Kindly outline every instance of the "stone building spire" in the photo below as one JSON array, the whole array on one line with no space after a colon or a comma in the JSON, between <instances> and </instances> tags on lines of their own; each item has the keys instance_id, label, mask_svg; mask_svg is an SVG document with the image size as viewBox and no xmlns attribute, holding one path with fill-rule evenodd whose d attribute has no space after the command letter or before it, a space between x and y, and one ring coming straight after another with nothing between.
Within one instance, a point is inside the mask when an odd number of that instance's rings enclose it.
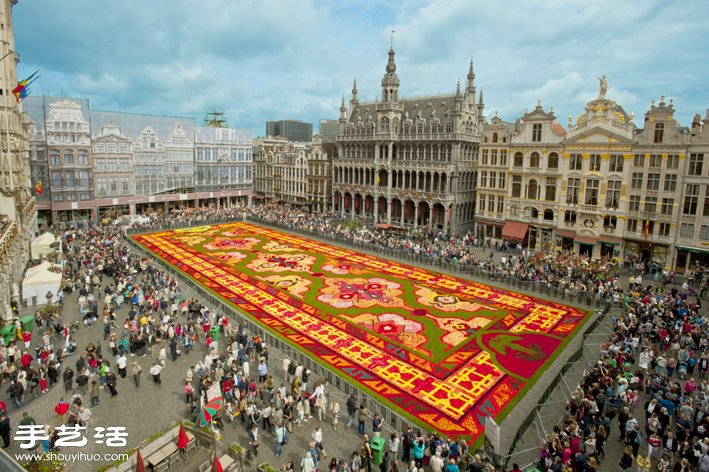
<instances>
[{"instance_id":1,"label":"stone building spire","mask_svg":"<svg viewBox=\"0 0 709 472\"><path fill-rule=\"evenodd\" d=\"M381 83L382 89L382 103L387 104L398 103L399 99L398 100L399 79L396 73L395 54L393 47L389 51L388 56L389 56L386 68L386 73L383 78Z\"/></svg>"},{"instance_id":2,"label":"stone building spire","mask_svg":"<svg viewBox=\"0 0 709 472\"><path fill-rule=\"evenodd\" d=\"M467 75L467 79L466 90L474 90L474 78L475 80L474 67L473 60L471 59L470 61L468 74Z\"/></svg>"},{"instance_id":3,"label":"stone building spire","mask_svg":"<svg viewBox=\"0 0 709 472\"><path fill-rule=\"evenodd\" d=\"M356 78L355 77L353 83L352 94L351 103L355 104L358 103L358 94Z\"/></svg>"}]
</instances>

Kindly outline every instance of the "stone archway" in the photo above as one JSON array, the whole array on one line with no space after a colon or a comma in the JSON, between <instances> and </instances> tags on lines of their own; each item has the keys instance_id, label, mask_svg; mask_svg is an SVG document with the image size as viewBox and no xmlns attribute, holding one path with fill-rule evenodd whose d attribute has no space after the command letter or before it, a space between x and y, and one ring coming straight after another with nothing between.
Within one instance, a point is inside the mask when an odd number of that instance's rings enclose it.
<instances>
[{"instance_id":1,"label":"stone archway","mask_svg":"<svg viewBox=\"0 0 709 472\"><path fill-rule=\"evenodd\" d=\"M430 205L425 201L420 201L419 204L419 208L417 218L417 226L427 226L430 222Z\"/></svg>"},{"instance_id":2,"label":"stone archway","mask_svg":"<svg viewBox=\"0 0 709 472\"><path fill-rule=\"evenodd\" d=\"M432 208L431 220L431 224L432 228L441 230L445 230L445 226L446 210L444 205L440 203L435 203Z\"/></svg>"},{"instance_id":3,"label":"stone archway","mask_svg":"<svg viewBox=\"0 0 709 472\"><path fill-rule=\"evenodd\" d=\"M364 200L364 208L365 216L371 219L374 215L374 198L370 195L366 195L365 199Z\"/></svg>"},{"instance_id":4,"label":"stone archway","mask_svg":"<svg viewBox=\"0 0 709 472\"><path fill-rule=\"evenodd\" d=\"M377 182L377 187L388 187L388 173L385 169L381 169L378 173Z\"/></svg>"},{"instance_id":5,"label":"stone archway","mask_svg":"<svg viewBox=\"0 0 709 472\"><path fill-rule=\"evenodd\" d=\"M344 200L343 204L344 208L344 213L349 215L350 213L351 215L352 203L352 197L350 193L346 192L344 195Z\"/></svg>"},{"instance_id":6,"label":"stone archway","mask_svg":"<svg viewBox=\"0 0 709 472\"><path fill-rule=\"evenodd\" d=\"M381 196L377 201L377 212L378 222L389 222L388 203L386 197Z\"/></svg>"},{"instance_id":7,"label":"stone archway","mask_svg":"<svg viewBox=\"0 0 709 472\"><path fill-rule=\"evenodd\" d=\"M341 204L341 200L342 194L338 191L336 191L333 196L334 202L334 206L333 204L334 211L339 213L342 209Z\"/></svg>"},{"instance_id":8,"label":"stone archway","mask_svg":"<svg viewBox=\"0 0 709 472\"><path fill-rule=\"evenodd\" d=\"M391 201L391 220L392 224L401 225L402 223L403 210L400 198L393 198Z\"/></svg>"},{"instance_id":9,"label":"stone archway","mask_svg":"<svg viewBox=\"0 0 709 472\"><path fill-rule=\"evenodd\" d=\"M411 200L406 200L404 204L404 209L403 213L404 217L404 224L411 225L415 224L416 216L415 211L416 211L415 207L415 203Z\"/></svg>"},{"instance_id":10,"label":"stone archway","mask_svg":"<svg viewBox=\"0 0 709 472\"><path fill-rule=\"evenodd\" d=\"M363 209L363 200L361 194L357 193L354 197L354 214L358 216L360 215Z\"/></svg>"}]
</instances>

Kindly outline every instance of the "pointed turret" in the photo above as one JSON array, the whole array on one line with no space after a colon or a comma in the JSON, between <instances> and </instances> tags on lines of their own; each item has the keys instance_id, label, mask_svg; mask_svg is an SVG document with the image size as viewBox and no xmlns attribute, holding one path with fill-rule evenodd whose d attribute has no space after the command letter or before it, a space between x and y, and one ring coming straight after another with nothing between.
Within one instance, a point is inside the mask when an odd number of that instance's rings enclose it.
<instances>
[{"instance_id":1,"label":"pointed turret","mask_svg":"<svg viewBox=\"0 0 709 472\"><path fill-rule=\"evenodd\" d=\"M456 86L456 91L454 97L454 113L453 111L454 116L461 116L463 109L463 95L461 94L460 81L458 79Z\"/></svg>"},{"instance_id":2,"label":"pointed turret","mask_svg":"<svg viewBox=\"0 0 709 472\"><path fill-rule=\"evenodd\" d=\"M483 121L484 113L484 109L483 90L481 86L477 108L478 106L478 118L481 122Z\"/></svg>"},{"instance_id":3,"label":"pointed turret","mask_svg":"<svg viewBox=\"0 0 709 472\"><path fill-rule=\"evenodd\" d=\"M340 111L340 120L344 120L346 119L346 115L347 109L345 105L345 99L344 94L342 97Z\"/></svg>"},{"instance_id":4,"label":"pointed turret","mask_svg":"<svg viewBox=\"0 0 709 472\"><path fill-rule=\"evenodd\" d=\"M353 83L352 94L351 103L355 104L358 103L358 94L356 78L355 77Z\"/></svg>"},{"instance_id":5,"label":"pointed turret","mask_svg":"<svg viewBox=\"0 0 709 472\"><path fill-rule=\"evenodd\" d=\"M386 68L386 73L381 82L382 90L382 102L385 104L394 103L398 103L398 97L399 79L396 73L396 66L394 58L395 54L393 47L389 51L388 56L389 56Z\"/></svg>"},{"instance_id":6,"label":"pointed turret","mask_svg":"<svg viewBox=\"0 0 709 472\"><path fill-rule=\"evenodd\" d=\"M475 80L474 67L473 60L471 59L469 66L469 70L467 75L467 79L466 90L470 90L474 89L474 78Z\"/></svg>"}]
</instances>

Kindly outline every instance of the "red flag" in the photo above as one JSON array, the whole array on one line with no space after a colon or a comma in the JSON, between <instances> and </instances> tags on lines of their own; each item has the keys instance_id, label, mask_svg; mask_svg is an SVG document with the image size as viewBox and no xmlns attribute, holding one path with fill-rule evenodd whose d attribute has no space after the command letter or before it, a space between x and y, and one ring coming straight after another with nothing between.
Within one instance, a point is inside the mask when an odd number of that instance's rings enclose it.
<instances>
[{"instance_id":1,"label":"red flag","mask_svg":"<svg viewBox=\"0 0 709 472\"><path fill-rule=\"evenodd\" d=\"M217 456L215 455L211 470L211 472L223 472L223 469L221 464Z\"/></svg>"},{"instance_id":2,"label":"red flag","mask_svg":"<svg viewBox=\"0 0 709 472\"><path fill-rule=\"evenodd\" d=\"M137 450L136 463L136 465L135 472L146 472L145 464L144 463L140 450Z\"/></svg>"},{"instance_id":3,"label":"red flag","mask_svg":"<svg viewBox=\"0 0 709 472\"><path fill-rule=\"evenodd\" d=\"M180 424L179 429L179 431L177 441L177 445L178 449L184 449L186 448L189 441L189 439L186 433L183 428L182 424Z\"/></svg>"},{"instance_id":4,"label":"red flag","mask_svg":"<svg viewBox=\"0 0 709 472\"><path fill-rule=\"evenodd\" d=\"M647 239L649 235L650 228L650 224L649 220L647 220L645 221L644 230L644 238Z\"/></svg>"}]
</instances>

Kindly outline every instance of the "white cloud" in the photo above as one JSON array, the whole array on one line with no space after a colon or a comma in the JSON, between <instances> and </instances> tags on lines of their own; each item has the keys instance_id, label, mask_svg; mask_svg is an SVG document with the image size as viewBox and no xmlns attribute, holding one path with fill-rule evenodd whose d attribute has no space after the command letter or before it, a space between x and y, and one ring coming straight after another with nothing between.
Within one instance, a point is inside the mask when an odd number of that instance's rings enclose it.
<instances>
[{"instance_id":1,"label":"white cloud","mask_svg":"<svg viewBox=\"0 0 709 472\"><path fill-rule=\"evenodd\" d=\"M197 0L96 2L92 0L65 2L37 0L18 3L14 8L17 47L29 72L42 67L43 74L34 91L88 96L94 106L169 114L189 114L200 117L207 109L218 108L232 114L230 124L262 132L266 119L298 118L315 123L321 118L337 118L341 93L349 94L353 77L357 77L361 100L371 100L378 95L392 26L396 31L394 42L403 96L454 91L456 80L464 82L469 58L475 58L478 87L484 87L487 110L499 110L501 118L513 121L540 99L546 108L554 107L559 117L581 114L586 101L597 93L596 75L607 74L610 86L608 96L640 115L661 94L677 97L678 118L685 124L709 105L704 79L709 71L709 55L704 46L709 38L705 19L709 16L709 2L690 0L679 4L657 0L618 2L613 0L553 2L472 2L465 0L386 2L379 0L273 0L259 1Z\"/></svg>"}]
</instances>

